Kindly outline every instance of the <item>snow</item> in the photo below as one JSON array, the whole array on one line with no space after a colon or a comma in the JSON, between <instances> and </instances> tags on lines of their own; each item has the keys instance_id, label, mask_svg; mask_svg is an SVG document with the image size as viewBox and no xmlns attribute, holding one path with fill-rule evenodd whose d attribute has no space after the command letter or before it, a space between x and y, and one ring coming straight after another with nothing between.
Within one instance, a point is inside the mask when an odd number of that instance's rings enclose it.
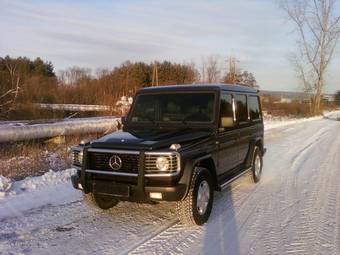
<instances>
[{"instance_id":1,"label":"snow","mask_svg":"<svg viewBox=\"0 0 340 255\"><path fill-rule=\"evenodd\" d=\"M234 182L224 192L216 192L213 210L208 223L201 227L189 228L179 223L172 203L162 203L154 205L121 202L114 208L104 211L88 206L79 191L73 189L69 179L74 170L68 169L59 173L51 171L40 177L33 177L14 183L5 191L7 195L0 202L0 254L20 253L25 254L67 254L71 253L88 254L219 254L340 254L340 121L335 121L339 113L329 113L324 117L302 120L286 120L279 122L267 121L265 137L267 152L264 158L264 166L262 180L257 184L252 183L249 176L245 176ZM0 177L0 186L9 181Z\"/></svg>"},{"instance_id":2,"label":"snow","mask_svg":"<svg viewBox=\"0 0 340 255\"><path fill-rule=\"evenodd\" d=\"M46 173L41 176L33 177L28 177L23 180L15 182L12 182L10 179L0 175L0 198L4 198L6 196L13 196L25 192L30 192L34 190L41 189L47 187L55 186L56 185L65 183L69 183L70 177L75 174L76 170L72 168L61 171L56 171L50 170Z\"/></svg>"},{"instance_id":3,"label":"snow","mask_svg":"<svg viewBox=\"0 0 340 255\"><path fill-rule=\"evenodd\" d=\"M5 197L6 191L7 191L11 188L12 184L11 180L10 179L3 176L0 176L0 199L4 197Z\"/></svg>"},{"instance_id":4,"label":"snow","mask_svg":"<svg viewBox=\"0 0 340 255\"><path fill-rule=\"evenodd\" d=\"M265 130L269 130L275 128L282 127L286 127L292 125L308 122L318 120L325 118L336 120L338 116L339 118L340 116L340 111L333 111L329 112L324 112L323 116L319 116L304 118L300 118L280 117L274 117L270 115L266 115L264 118L264 122Z\"/></svg>"},{"instance_id":5,"label":"snow","mask_svg":"<svg viewBox=\"0 0 340 255\"><path fill-rule=\"evenodd\" d=\"M0 184L2 179L6 179L10 186L2 192L2 198L7 198L0 200L0 221L2 217L7 217L13 214L13 213L21 215L25 211L49 204L61 204L71 200L72 202L75 197L79 196L70 183L70 177L77 171L71 167L70 169L55 172L51 170L43 175L35 177L28 177L23 180L15 182L12 182L7 178L0 176Z\"/></svg>"},{"instance_id":6,"label":"snow","mask_svg":"<svg viewBox=\"0 0 340 255\"><path fill-rule=\"evenodd\" d=\"M286 117L276 118L268 118L264 120L264 124L265 130L267 130L280 127L284 127L296 124L318 120L323 118L323 116L315 116L317 117L303 118L290 118Z\"/></svg>"},{"instance_id":7,"label":"snow","mask_svg":"<svg viewBox=\"0 0 340 255\"><path fill-rule=\"evenodd\" d=\"M15 189L18 189L26 191L31 191L36 189L40 189L44 187L50 187L48 186L69 182L70 178L73 174L75 174L76 170L72 168L61 171L56 171L56 172L51 170L43 175L42 176L34 177L28 177L26 178L22 181L17 182L14 186Z\"/></svg>"}]
</instances>

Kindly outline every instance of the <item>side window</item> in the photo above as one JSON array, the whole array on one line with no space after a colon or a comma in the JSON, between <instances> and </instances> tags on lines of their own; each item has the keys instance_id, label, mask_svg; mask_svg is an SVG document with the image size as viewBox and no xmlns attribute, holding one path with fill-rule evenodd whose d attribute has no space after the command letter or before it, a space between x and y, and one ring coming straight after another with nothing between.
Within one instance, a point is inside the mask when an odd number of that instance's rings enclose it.
<instances>
[{"instance_id":1,"label":"side window","mask_svg":"<svg viewBox=\"0 0 340 255\"><path fill-rule=\"evenodd\" d=\"M247 122L248 120L248 114L247 103L247 99L246 95L236 95L236 106L237 114L236 114L238 122Z\"/></svg>"},{"instance_id":2,"label":"side window","mask_svg":"<svg viewBox=\"0 0 340 255\"><path fill-rule=\"evenodd\" d=\"M259 104L259 100L258 96L249 96L248 98L249 112L251 120L257 120L261 119L260 108Z\"/></svg>"},{"instance_id":3,"label":"side window","mask_svg":"<svg viewBox=\"0 0 340 255\"><path fill-rule=\"evenodd\" d=\"M233 107L232 104L232 96L229 94L222 93L221 96L220 115L220 126L223 127L233 127L234 125Z\"/></svg>"}]
</instances>

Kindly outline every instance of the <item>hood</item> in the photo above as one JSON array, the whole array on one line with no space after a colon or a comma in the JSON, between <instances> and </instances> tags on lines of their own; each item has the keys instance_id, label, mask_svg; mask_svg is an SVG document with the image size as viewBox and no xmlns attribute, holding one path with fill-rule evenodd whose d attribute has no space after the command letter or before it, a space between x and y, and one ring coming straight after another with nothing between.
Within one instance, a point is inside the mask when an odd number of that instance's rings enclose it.
<instances>
[{"instance_id":1,"label":"hood","mask_svg":"<svg viewBox=\"0 0 340 255\"><path fill-rule=\"evenodd\" d=\"M146 131L142 130L138 131L124 131L120 130L105 136L96 140L91 143L92 148L122 149L143 150L152 150L156 149L169 148L170 145L175 143L180 144L196 141L207 137L211 135L211 132L207 131L187 129L185 130L158 130Z\"/></svg>"}]
</instances>

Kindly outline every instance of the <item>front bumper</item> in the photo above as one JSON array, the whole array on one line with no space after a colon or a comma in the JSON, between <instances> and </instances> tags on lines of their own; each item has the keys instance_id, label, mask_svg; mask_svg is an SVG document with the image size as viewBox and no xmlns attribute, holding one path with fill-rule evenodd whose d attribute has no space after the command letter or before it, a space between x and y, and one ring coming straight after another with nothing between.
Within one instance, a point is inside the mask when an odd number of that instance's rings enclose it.
<instances>
[{"instance_id":1,"label":"front bumper","mask_svg":"<svg viewBox=\"0 0 340 255\"><path fill-rule=\"evenodd\" d=\"M112 181L95 180L87 179L85 183L82 183L80 175L76 174L71 177L72 184L75 189L81 190L86 193L92 192L92 193L111 196L119 199L119 200L136 202L159 201L180 201L184 196L187 188L185 184L179 184L171 186L143 186L128 184L120 183ZM156 193L161 194L159 198L152 197L151 193L155 194Z\"/></svg>"}]
</instances>

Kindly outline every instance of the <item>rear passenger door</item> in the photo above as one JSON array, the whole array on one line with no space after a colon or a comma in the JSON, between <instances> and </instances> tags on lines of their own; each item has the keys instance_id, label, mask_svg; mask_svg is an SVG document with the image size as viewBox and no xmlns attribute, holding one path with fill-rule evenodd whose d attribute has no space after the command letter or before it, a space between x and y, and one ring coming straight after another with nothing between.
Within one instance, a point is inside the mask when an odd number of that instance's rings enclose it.
<instances>
[{"instance_id":1,"label":"rear passenger door","mask_svg":"<svg viewBox=\"0 0 340 255\"><path fill-rule=\"evenodd\" d=\"M242 164L245 161L249 148L250 141L252 137L252 135L254 131L251 124L250 119L248 112L247 95L245 94L236 94L235 96L236 112L236 116L238 127L240 134L238 145L238 164Z\"/></svg>"},{"instance_id":2,"label":"rear passenger door","mask_svg":"<svg viewBox=\"0 0 340 255\"><path fill-rule=\"evenodd\" d=\"M239 135L239 133L236 127L235 116L235 109L233 99L233 95L229 93L222 92L220 101L219 128L218 132L219 154L219 160L218 175L227 174L232 169L237 166L239 160L237 144Z\"/></svg>"}]
</instances>

